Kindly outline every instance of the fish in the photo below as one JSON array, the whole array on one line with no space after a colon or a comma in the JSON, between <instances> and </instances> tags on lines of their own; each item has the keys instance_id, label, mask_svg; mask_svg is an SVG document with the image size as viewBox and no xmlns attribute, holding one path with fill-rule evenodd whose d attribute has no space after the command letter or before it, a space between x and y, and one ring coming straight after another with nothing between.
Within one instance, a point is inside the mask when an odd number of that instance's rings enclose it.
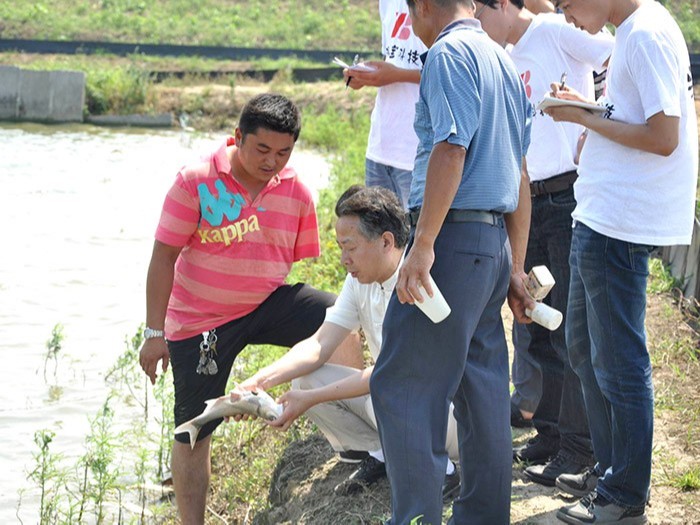
<instances>
[{"instance_id":1,"label":"fish","mask_svg":"<svg viewBox=\"0 0 700 525\"><path fill-rule=\"evenodd\" d=\"M175 428L174 433L179 434L188 433L190 438L190 445L193 450L199 432L204 425L210 421L220 418L238 415L250 415L259 417L268 421L272 421L280 417L283 411L283 406L275 402L272 397L262 390L254 392L245 392L239 393L239 399L233 400L230 394L205 401L206 407L201 414Z\"/></svg>"}]
</instances>

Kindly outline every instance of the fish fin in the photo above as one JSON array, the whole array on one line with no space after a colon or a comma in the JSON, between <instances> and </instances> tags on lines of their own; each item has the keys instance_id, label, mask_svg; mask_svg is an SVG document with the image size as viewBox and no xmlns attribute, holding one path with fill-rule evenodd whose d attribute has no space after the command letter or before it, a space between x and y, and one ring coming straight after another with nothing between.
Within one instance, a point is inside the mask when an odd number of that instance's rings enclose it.
<instances>
[{"instance_id":1,"label":"fish fin","mask_svg":"<svg viewBox=\"0 0 700 525\"><path fill-rule=\"evenodd\" d=\"M185 433L189 434L191 448L194 449L197 437L201 427L198 426L190 422L187 422L174 429L174 434L180 434Z\"/></svg>"}]
</instances>

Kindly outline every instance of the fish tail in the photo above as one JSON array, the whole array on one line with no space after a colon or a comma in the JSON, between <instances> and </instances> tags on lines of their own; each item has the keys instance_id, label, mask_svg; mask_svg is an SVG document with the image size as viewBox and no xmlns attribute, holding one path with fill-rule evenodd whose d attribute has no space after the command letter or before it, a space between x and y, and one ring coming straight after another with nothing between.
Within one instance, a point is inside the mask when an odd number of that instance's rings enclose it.
<instances>
[{"instance_id":1,"label":"fish tail","mask_svg":"<svg viewBox=\"0 0 700 525\"><path fill-rule=\"evenodd\" d=\"M181 434L185 433L189 434L191 448L193 449L195 445L197 437L201 427L195 424L190 421L183 424L174 429L174 434Z\"/></svg>"}]
</instances>

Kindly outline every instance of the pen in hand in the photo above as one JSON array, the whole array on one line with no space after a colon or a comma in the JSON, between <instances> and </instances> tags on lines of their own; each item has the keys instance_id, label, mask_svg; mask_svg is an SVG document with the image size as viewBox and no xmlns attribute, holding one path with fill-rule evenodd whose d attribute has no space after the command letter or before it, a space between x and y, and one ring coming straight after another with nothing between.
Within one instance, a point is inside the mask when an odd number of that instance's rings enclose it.
<instances>
[{"instance_id":1,"label":"pen in hand","mask_svg":"<svg viewBox=\"0 0 700 525\"><path fill-rule=\"evenodd\" d=\"M356 66L359 62L359 56L357 53L354 57L353 61L352 66ZM347 89L352 79L352 77L350 74L347 79L345 88Z\"/></svg>"},{"instance_id":2,"label":"pen in hand","mask_svg":"<svg viewBox=\"0 0 700 525\"><path fill-rule=\"evenodd\" d=\"M565 71L561 76L559 90L563 90L564 89L567 76L567 74Z\"/></svg>"}]
</instances>

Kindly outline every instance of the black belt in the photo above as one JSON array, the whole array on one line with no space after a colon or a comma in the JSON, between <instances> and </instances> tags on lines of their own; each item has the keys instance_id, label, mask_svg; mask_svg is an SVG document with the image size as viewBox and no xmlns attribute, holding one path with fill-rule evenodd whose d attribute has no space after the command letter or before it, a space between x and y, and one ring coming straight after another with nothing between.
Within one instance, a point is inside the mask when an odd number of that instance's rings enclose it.
<instances>
[{"instance_id":1,"label":"black belt","mask_svg":"<svg viewBox=\"0 0 700 525\"><path fill-rule=\"evenodd\" d=\"M550 194L566 190L570 188L574 183L578 176L576 171L573 170L544 180L536 181L530 183L530 192L532 197Z\"/></svg>"},{"instance_id":2,"label":"black belt","mask_svg":"<svg viewBox=\"0 0 700 525\"><path fill-rule=\"evenodd\" d=\"M447 223L477 222L493 225L498 225L503 216L501 213L497 212L473 210L449 209L444 222ZM420 208L409 211L408 215L410 226L416 226L420 213Z\"/></svg>"}]
</instances>

